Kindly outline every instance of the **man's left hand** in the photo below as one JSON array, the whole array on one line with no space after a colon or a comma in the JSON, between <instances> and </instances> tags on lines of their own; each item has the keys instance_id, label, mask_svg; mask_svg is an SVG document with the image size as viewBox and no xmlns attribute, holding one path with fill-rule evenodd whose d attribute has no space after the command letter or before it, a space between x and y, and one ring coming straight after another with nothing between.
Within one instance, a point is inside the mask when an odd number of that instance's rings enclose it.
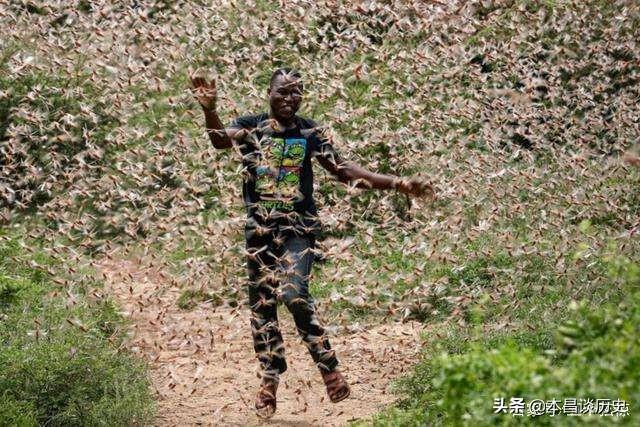
<instances>
[{"instance_id":1,"label":"man's left hand","mask_svg":"<svg viewBox=\"0 0 640 427\"><path fill-rule=\"evenodd\" d=\"M399 191L408 195L412 195L418 197L428 197L434 200L435 196L435 192L433 186L429 183L423 179L418 177L413 177L409 178L402 178L397 181L395 187Z\"/></svg>"}]
</instances>

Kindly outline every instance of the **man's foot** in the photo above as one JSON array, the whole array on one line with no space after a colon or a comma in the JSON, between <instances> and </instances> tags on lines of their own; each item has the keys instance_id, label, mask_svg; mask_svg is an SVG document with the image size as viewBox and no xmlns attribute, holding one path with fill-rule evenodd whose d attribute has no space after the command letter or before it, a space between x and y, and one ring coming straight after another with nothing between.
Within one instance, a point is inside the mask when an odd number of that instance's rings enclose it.
<instances>
[{"instance_id":1,"label":"man's foot","mask_svg":"<svg viewBox=\"0 0 640 427\"><path fill-rule=\"evenodd\" d=\"M327 393L332 403L336 403L346 399L350 394L350 388L343 376L337 368L331 371L320 370L325 384L327 388Z\"/></svg>"},{"instance_id":2,"label":"man's foot","mask_svg":"<svg viewBox=\"0 0 640 427\"><path fill-rule=\"evenodd\" d=\"M268 418L272 416L276 409L276 393L279 381L271 378L263 378L263 380L257 395L255 403L256 413L259 416L263 418Z\"/></svg>"}]
</instances>

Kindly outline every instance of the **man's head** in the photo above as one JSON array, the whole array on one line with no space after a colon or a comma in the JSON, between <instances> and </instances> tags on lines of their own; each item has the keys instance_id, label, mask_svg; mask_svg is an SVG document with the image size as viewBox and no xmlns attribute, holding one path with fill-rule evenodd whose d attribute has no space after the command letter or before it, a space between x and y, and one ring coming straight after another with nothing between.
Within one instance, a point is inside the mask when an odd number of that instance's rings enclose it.
<instances>
[{"instance_id":1,"label":"man's head","mask_svg":"<svg viewBox=\"0 0 640 427\"><path fill-rule=\"evenodd\" d=\"M289 68L279 68L272 74L269 87L267 93L268 93L271 110L274 117L279 120L286 122L290 120L296 113L299 109L302 97L303 86L300 73Z\"/></svg>"}]
</instances>

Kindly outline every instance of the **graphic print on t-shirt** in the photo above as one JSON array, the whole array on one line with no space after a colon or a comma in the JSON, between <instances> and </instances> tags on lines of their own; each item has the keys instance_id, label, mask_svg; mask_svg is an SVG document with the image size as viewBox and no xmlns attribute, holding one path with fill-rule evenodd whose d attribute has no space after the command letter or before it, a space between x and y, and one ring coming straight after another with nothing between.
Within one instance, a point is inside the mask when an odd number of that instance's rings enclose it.
<instances>
[{"instance_id":1,"label":"graphic print on t-shirt","mask_svg":"<svg viewBox=\"0 0 640 427\"><path fill-rule=\"evenodd\" d=\"M274 206L292 209L293 204L299 193L300 173L306 150L306 138L285 138L269 137L262 142L262 155L256 170L256 191L260 197L260 204L267 206Z\"/></svg>"}]
</instances>

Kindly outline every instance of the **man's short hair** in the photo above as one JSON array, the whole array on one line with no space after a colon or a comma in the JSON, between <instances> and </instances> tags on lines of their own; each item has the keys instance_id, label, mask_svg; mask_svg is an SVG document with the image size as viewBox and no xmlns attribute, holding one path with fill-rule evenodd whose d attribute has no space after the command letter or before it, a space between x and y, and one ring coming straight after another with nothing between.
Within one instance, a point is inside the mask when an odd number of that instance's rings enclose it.
<instances>
[{"instance_id":1,"label":"man's short hair","mask_svg":"<svg viewBox=\"0 0 640 427\"><path fill-rule=\"evenodd\" d=\"M276 78L281 75L299 78L301 87L303 87L301 74L296 70L288 67L283 67L275 70L272 75L269 83L270 87L272 86Z\"/></svg>"}]
</instances>

